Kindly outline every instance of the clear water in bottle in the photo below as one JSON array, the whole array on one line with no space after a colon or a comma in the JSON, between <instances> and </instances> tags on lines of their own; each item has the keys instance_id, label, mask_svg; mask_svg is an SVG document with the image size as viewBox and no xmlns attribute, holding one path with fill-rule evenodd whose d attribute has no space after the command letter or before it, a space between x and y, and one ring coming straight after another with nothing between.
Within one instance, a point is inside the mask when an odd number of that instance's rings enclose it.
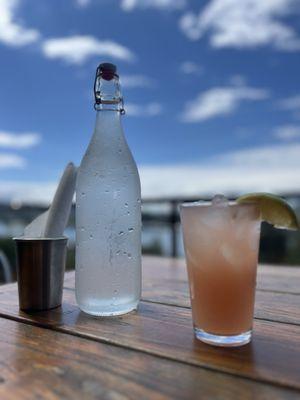
<instances>
[{"instance_id":1,"label":"clear water in bottle","mask_svg":"<svg viewBox=\"0 0 300 400\"><path fill-rule=\"evenodd\" d=\"M111 64L100 64L97 70L95 89L95 94L97 114L95 128L91 141L83 158L78 172L76 192L76 299L81 310L92 315L105 316L120 315L136 309L141 295L141 215L140 182L137 167L126 141L121 124L121 118L123 103L115 67Z\"/></svg>"}]
</instances>

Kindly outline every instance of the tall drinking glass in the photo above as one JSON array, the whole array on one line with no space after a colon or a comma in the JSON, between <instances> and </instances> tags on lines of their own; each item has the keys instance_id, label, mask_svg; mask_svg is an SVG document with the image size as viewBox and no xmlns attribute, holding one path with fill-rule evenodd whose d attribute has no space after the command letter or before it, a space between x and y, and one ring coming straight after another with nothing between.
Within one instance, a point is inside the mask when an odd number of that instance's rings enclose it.
<instances>
[{"instance_id":1,"label":"tall drinking glass","mask_svg":"<svg viewBox=\"0 0 300 400\"><path fill-rule=\"evenodd\" d=\"M222 346L238 346L250 342L253 322L257 264L260 232L260 208L254 203L243 204L231 203L216 198L211 202L185 203L181 205L180 210L189 282L195 338L210 344Z\"/></svg>"}]
</instances>

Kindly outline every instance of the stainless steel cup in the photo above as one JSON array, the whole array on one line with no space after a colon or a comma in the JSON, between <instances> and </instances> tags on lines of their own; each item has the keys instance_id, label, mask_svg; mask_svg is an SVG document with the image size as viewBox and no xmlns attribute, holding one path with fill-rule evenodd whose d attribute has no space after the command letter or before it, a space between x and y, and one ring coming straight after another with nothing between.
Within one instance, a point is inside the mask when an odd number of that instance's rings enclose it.
<instances>
[{"instance_id":1,"label":"stainless steel cup","mask_svg":"<svg viewBox=\"0 0 300 400\"><path fill-rule=\"evenodd\" d=\"M60 306L62 301L63 284L65 267L67 244L67 237L49 238L24 238L14 238L16 244L17 266L17 274L19 297L19 306L21 310L28 311L37 311L46 310Z\"/></svg>"}]
</instances>

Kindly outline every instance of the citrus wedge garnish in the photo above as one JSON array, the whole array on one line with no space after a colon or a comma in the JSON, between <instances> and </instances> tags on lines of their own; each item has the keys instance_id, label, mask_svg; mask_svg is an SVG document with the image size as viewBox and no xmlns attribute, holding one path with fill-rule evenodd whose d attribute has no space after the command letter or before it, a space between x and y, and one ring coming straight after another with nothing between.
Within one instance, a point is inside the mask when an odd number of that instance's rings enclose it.
<instances>
[{"instance_id":1,"label":"citrus wedge garnish","mask_svg":"<svg viewBox=\"0 0 300 400\"><path fill-rule=\"evenodd\" d=\"M239 197L237 200L238 203L246 203L253 202L258 203L261 211L261 219L269 223L275 227L284 229L295 230L299 229L297 217L293 209L285 200L278 196L272 194L266 193L250 193Z\"/></svg>"}]
</instances>

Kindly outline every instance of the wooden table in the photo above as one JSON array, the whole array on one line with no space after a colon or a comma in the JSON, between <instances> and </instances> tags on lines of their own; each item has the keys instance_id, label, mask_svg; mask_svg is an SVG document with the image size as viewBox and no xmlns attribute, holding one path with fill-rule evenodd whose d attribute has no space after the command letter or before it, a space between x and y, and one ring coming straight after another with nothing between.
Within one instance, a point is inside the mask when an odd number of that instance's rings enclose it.
<instances>
[{"instance_id":1,"label":"wooden table","mask_svg":"<svg viewBox=\"0 0 300 400\"><path fill-rule=\"evenodd\" d=\"M63 306L48 312L41 312L30 315L18 311L17 289L15 283L0 287L0 399L102 399L106 400L147 399L300 399L300 268L259 266L253 343L243 347L231 349L213 347L195 340L193 335L186 274L183 260L144 257L143 265L143 298L138 312L121 317L102 319L92 318L80 312L76 305L74 295L74 273L66 274Z\"/></svg>"}]
</instances>

